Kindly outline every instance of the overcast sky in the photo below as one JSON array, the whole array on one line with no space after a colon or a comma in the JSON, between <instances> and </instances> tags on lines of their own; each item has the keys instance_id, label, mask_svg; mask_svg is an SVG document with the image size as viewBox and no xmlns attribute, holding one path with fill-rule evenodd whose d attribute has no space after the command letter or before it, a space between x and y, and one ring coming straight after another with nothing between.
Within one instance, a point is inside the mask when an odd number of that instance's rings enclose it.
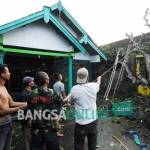
<instances>
[{"instance_id":1,"label":"overcast sky","mask_svg":"<svg viewBox=\"0 0 150 150\"><path fill-rule=\"evenodd\" d=\"M149 27L146 27L144 22L143 17L147 8L150 8L150 0L61 0L63 5L78 22L87 32L91 37L98 45L102 45L126 38L125 33L133 33L133 35L138 35L144 32L145 33L150 31ZM4 24L19 18L26 16L42 9L44 5L49 6L55 4L58 0L1 0L0 9L0 25Z\"/></svg>"}]
</instances>

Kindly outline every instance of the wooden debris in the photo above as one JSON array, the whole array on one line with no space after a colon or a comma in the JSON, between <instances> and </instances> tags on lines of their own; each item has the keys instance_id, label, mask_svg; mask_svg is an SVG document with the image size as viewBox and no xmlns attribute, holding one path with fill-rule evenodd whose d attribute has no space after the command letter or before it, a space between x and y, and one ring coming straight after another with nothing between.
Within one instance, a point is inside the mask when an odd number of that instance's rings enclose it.
<instances>
[{"instance_id":1,"label":"wooden debris","mask_svg":"<svg viewBox=\"0 0 150 150\"><path fill-rule=\"evenodd\" d=\"M111 136L116 140L127 150L129 150L123 142L116 136Z\"/></svg>"}]
</instances>

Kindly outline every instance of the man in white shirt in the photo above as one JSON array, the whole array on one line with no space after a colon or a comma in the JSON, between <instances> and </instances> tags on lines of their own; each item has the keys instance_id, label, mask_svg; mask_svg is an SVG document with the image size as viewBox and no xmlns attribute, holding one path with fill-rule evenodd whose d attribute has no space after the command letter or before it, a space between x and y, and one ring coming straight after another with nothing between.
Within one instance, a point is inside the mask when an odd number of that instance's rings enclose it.
<instances>
[{"instance_id":1,"label":"man in white shirt","mask_svg":"<svg viewBox=\"0 0 150 150\"><path fill-rule=\"evenodd\" d=\"M96 149L97 133L97 110L96 101L97 93L99 90L100 85L101 81L101 77L100 76L97 78L97 82L88 82L88 80L89 74L87 69L85 68L80 68L77 72L77 85L73 86L70 93L65 100L69 99L70 103L73 103L75 107L75 122L74 141L75 139L74 145L74 149L77 150L84 150L85 137L87 137L88 141L88 149L90 150L94 150Z\"/></svg>"}]
</instances>

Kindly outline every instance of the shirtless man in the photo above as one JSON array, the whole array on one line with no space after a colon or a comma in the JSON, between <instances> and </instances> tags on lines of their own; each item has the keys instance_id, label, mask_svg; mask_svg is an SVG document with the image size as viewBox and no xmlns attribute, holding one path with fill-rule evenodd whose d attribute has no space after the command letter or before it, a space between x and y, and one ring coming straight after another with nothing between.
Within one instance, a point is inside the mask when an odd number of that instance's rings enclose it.
<instances>
[{"instance_id":1,"label":"shirtless man","mask_svg":"<svg viewBox=\"0 0 150 150\"><path fill-rule=\"evenodd\" d=\"M8 68L7 65L1 64L0 67L0 150L8 150L11 142L11 118L10 114L11 114L18 111L17 110L25 108L27 105L26 103L22 102L14 102L8 92L5 86L5 82L9 80L10 78L10 73Z\"/></svg>"}]
</instances>

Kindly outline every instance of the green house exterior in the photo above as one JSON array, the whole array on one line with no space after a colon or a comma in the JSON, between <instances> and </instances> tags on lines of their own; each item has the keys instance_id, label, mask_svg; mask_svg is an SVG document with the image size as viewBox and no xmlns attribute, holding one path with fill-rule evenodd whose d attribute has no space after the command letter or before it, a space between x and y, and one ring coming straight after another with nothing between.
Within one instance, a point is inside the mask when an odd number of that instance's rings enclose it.
<instances>
[{"instance_id":1,"label":"green house exterior","mask_svg":"<svg viewBox=\"0 0 150 150\"><path fill-rule=\"evenodd\" d=\"M19 58L19 56L41 57L45 57L50 59L55 58L55 62L57 58L61 59L62 58L66 60L67 69L68 87L69 91L71 89L73 82L73 62L76 60L80 60L80 58L83 62L85 58L86 61L98 61L98 62L102 59L107 60L106 56L103 53L93 41L90 37L86 32L69 13L62 5L60 1L54 5L50 7L44 6L43 10L4 25L0 26L0 64L5 63L5 56L10 54L18 56L15 59Z\"/></svg>"}]
</instances>

